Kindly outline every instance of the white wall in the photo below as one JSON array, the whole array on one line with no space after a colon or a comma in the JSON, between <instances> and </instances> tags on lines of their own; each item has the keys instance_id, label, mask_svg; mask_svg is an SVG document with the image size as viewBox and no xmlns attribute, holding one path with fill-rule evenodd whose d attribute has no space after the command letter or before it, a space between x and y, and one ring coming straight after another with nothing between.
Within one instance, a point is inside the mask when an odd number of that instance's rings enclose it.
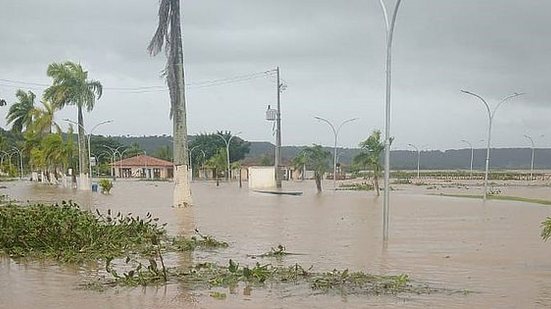
<instances>
[{"instance_id":1,"label":"white wall","mask_svg":"<svg viewBox=\"0 0 551 309\"><path fill-rule=\"evenodd\" d=\"M274 188L276 187L275 176L275 168L273 167L258 166L248 167L249 171L249 176L248 183L250 189L259 189Z\"/></svg>"}]
</instances>

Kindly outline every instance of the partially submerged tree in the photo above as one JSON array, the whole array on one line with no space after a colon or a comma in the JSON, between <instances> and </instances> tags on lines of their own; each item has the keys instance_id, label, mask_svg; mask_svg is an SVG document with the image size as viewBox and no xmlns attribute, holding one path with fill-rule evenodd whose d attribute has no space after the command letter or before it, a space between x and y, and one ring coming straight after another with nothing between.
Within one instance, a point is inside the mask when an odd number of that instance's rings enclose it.
<instances>
[{"instance_id":1,"label":"partially submerged tree","mask_svg":"<svg viewBox=\"0 0 551 309\"><path fill-rule=\"evenodd\" d=\"M546 241L551 238L551 217L548 217L542 224L543 229L541 233L541 235L544 241Z\"/></svg>"},{"instance_id":2,"label":"partially submerged tree","mask_svg":"<svg viewBox=\"0 0 551 309\"><path fill-rule=\"evenodd\" d=\"M305 179L306 165L306 157L304 152L300 152L292 159L291 163L294 170L300 170L301 172L301 179L303 180Z\"/></svg>"},{"instance_id":3,"label":"partially submerged tree","mask_svg":"<svg viewBox=\"0 0 551 309\"><path fill-rule=\"evenodd\" d=\"M382 175L381 155L384 150L384 143L381 139L381 130L374 130L368 138L364 141L359 144L361 150L359 154L353 158L354 163L362 167L367 167L373 171L373 184L375 189L378 197L380 194L379 179ZM390 141L392 144L392 137Z\"/></svg>"},{"instance_id":4,"label":"partially submerged tree","mask_svg":"<svg viewBox=\"0 0 551 309\"><path fill-rule=\"evenodd\" d=\"M215 155L212 156L206 161L205 166L213 170L214 177L216 178L216 183L218 187L219 184L219 180L220 172L222 171L226 171L227 167L226 148L224 147L220 147L222 148L219 148Z\"/></svg>"},{"instance_id":5,"label":"partially submerged tree","mask_svg":"<svg viewBox=\"0 0 551 309\"><path fill-rule=\"evenodd\" d=\"M183 53L180 16L180 0L160 0L158 15L159 17L157 29L147 49L151 56L156 56L164 47L167 58L167 64L165 69L165 73L170 95L170 116L173 122L173 160L175 166L174 179L173 205L177 207L190 206L192 203L190 185L188 175L188 154L185 91L184 70Z\"/></svg>"},{"instance_id":6,"label":"partially submerged tree","mask_svg":"<svg viewBox=\"0 0 551 309\"><path fill-rule=\"evenodd\" d=\"M51 102L56 108L60 109L68 105L74 105L77 107L78 119L78 133L80 149L79 157L80 165L81 190L91 190L88 183L89 163L88 153L84 129L83 110L85 108L89 112L93 110L96 100L101 97L103 88L99 81L88 79L88 71L85 71L81 65L68 61L63 63L53 63L48 66L47 75L53 79L52 85L44 91L44 99Z\"/></svg>"},{"instance_id":7,"label":"partially submerged tree","mask_svg":"<svg viewBox=\"0 0 551 309\"><path fill-rule=\"evenodd\" d=\"M313 169L316 186L318 192L322 192L322 179L324 174L327 170L328 166L328 161L331 155L328 151L324 150L321 145L314 145L310 147L305 147L299 155L303 155L306 161L306 165Z\"/></svg>"}]
</instances>

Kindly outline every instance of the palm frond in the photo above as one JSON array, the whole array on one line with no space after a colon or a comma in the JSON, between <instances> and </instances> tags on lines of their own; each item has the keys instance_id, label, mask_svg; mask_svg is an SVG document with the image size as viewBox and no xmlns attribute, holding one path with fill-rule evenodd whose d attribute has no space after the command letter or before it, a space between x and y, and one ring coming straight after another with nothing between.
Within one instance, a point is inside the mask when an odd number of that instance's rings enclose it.
<instances>
[{"instance_id":1,"label":"palm frond","mask_svg":"<svg viewBox=\"0 0 551 309\"><path fill-rule=\"evenodd\" d=\"M157 55L162 49L164 44L167 43L168 45L168 38L167 34L169 31L169 21L171 8L171 4L170 0L161 0L159 6L159 13L158 11L159 21L158 26L154 35L147 48L149 54L153 56Z\"/></svg>"}]
</instances>

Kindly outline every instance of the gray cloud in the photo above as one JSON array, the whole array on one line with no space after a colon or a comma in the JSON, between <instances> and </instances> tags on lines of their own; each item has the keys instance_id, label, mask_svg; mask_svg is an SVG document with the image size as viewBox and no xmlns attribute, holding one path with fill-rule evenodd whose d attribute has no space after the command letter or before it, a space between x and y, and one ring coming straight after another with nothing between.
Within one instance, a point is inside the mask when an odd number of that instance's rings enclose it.
<instances>
[{"instance_id":1,"label":"gray cloud","mask_svg":"<svg viewBox=\"0 0 551 309\"><path fill-rule=\"evenodd\" d=\"M549 117L551 63L547 60L551 48L549 15L551 2L535 0L478 1L474 0L405 0L399 13L394 45L392 134L396 136L397 146L410 143L427 144L431 148L461 147L460 139L476 141L485 137L487 117L481 104L472 98L459 93L459 89L469 89L484 96L493 104L512 91L527 92L525 96L507 104L498 112L494 133L496 146L525 146L524 133L551 136L551 128L546 125ZM183 22L187 80L191 83L268 70L280 65L289 89L282 95L284 144L332 143L327 127L315 121L312 116L322 116L337 122L353 117L361 119L343 128L341 145L354 146L374 128L382 128L384 116L384 43L383 20L376 0L324 1L211 0L183 2ZM159 76L165 61L163 55L148 57L145 48L156 27L157 1L85 1L63 0L53 1L22 0L4 1L0 15L0 78L42 83L50 83L44 72L52 61L79 60L90 72L91 77L102 81L105 87L136 87L165 84ZM227 129L243 132L243 137L254 140L272 140L271 124L263 119L266 105L275 103L275 82L268 78L260 78L244 82L208 88L189 88L188 95L190 133ZM114 122L98 131L105 134L170 134L171 126L168 117L168 96L166 92L144 92L134 93L106 90L105 95L85 120L90 125L111 118ZM0 95L12 102L16 85L0 82ZM58 119L75 116L75 110L68 109L59 113Z\"/></svg>"}]
</instances>

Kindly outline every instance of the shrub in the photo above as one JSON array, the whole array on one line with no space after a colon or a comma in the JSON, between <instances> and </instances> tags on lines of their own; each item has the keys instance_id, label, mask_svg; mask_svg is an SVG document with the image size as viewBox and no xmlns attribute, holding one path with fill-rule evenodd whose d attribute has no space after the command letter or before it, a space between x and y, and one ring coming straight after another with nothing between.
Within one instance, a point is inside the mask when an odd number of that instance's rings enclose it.
<instances>
[{"instance_id":1,"label":"shrub","mask_svg":"<svg viewBox=\"0 0 551 309\"><path fill-rule=\"evenodd\" d=\"M99 181L99 185L101 189L101 193L108 194L109 194L111 189L112 189L113 185L111 181L107 179L102 179Z\"/></svg>"}]
</instances>

